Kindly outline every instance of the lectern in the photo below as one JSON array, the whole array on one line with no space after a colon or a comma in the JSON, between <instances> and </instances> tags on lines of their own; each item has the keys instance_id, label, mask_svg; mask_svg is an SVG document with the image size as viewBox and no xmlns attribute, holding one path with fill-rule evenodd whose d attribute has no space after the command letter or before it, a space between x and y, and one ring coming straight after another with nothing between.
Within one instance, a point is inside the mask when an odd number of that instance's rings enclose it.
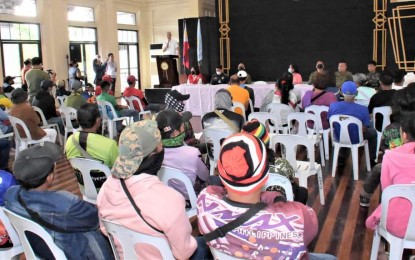
<instances>
[{"instance_id":1,"label":"lectern","mask_svg":"<svg viewBox=\"0 0 415 260\"><path fill-rule=\"evenodd\" d=\"M176 55L153 55L152 58L156 58L159 80L159 85L155 85L156 88L171 88L172 86L179 85L179 79L177 67L177 63L176 58L180 57Z\"/></svg>"}]
</instances>

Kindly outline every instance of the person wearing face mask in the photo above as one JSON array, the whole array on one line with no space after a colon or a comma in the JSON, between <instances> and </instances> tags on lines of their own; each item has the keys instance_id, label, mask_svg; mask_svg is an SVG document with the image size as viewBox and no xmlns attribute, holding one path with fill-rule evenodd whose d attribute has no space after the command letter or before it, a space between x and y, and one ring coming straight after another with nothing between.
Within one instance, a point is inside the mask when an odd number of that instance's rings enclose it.
<instances>
[{"instance_id":1,"label":"person wearing face mask","mask_svg":"<svg viewBox=\"0 0 415 260\"><path fill-rule=\"evenodd\" d=\"M316 64L316 71L312 72L309 77L308 84L309 85L313 85L314 81L316 77L317 73L324 73L325 69L324 64L324 62L320 60L318 60Z\"/></svg>"},{"instance_id":2,"label":"person wearing face mask","mask_svg":"<svg viewBox=\"0 0 415 260\"><path fill-rule=\"evenodd\" d=\"M188 75L187 84L202 84L203 82L203 77L199 70L196 66L192 66L190 72L192 72Z\"/></svg>"},{"instance_id":3,"label":"person wearing face mask","mask_svg":"<svg viewBox=\"0 0 415 260\"><path fill-rule=\"evenodd\" d=\"M185 200L179 192L163 184L157 176L164 159L164 150L162 144L161 134L157 126L157 122L152 120L143 120L127 126L121 134L119 141L119 154L112 168L111 175L103 185L98 195L97 202L100 220L105 219L114 221L133 231L153 236L165 238L169 244L175 259L205 259L209 251L203 238L191 236L192 228L185 212ZM158 249L141 244L136 244L135 248L138 259L162 259ZM117 244L118 253L122 254L122 248ZM101 225L101 230L106 234L105 226ZM136 212L135 207L139 209L140 213Z\"/></svg>"},{"instance_id":4,"label":"person wearing face mask","mask_svg":"<svg viewBox=\"0 0 415 260\"><path fill-rule=\"evenodd\" d=\"M156 119L161 135L163 147L165 152L164 155L163 166L171 167L180 170L187 175L192 182L197 196L201 191L209 176L209 170L202 160L200 151L196 148L191 146L185 146L184 143L185 133L184 120L180 114L173 110L164 110L157 115ZM187 201L189 198L185 186L181 183L173 180L171 186L182 194Z\"/></svg>"},{"instance_id":5,"label":"person wearing face mask","mask_svg":"<svg viewBox=\"0 0 415 260\"><path fill-rule=\"evenodd\" d=\"M216 68L216 74L212 75L211 81L210 84L214 85L223 84L227 84L229 80L228 74L227 76L223 71L223 69L222 65L218 65Z\"/></svg>"},{"instance_id":6,"label":"person wearing face mask","mask_svg":"<svg viewBox=\"0 0 415 260\"><path fill-rule=\"evenodd\" d=\"M288 72L291 73L293 76L293 84L301 84L302 82L302 77L300 73L299 74L299 69L297 64L292 63L289 65Z\"/></svg>"},{"instance_id":7,"label":"person wearing face mask","mask_svg":"<svg viewBox=\"0 0 415 260\"><path fill-rule=\"evenodd\" d=\"M233 75L236 75L237 76L240 71L244 71L246 72L247 76L245 82L243 83L247 84L251 84L252 82L252 80L250 74L247 72L246 71L246 65L245 67L244 63L240 63L239 65L238 63L238 72Z\"/></svg>"},{"instance_id":8,"label":"person wearing face mask","mask_svg":"<svg viewBox=\"0 0 415 260\"><path fill-rule=\"evenodd\" d=\"M81 70L80 72L78 61L75 59L71 61L68 73L69 77L69 85L72 85L73 81L76 80L84 80L84 78L81 74Z\"/></svg>"}]
</instances>

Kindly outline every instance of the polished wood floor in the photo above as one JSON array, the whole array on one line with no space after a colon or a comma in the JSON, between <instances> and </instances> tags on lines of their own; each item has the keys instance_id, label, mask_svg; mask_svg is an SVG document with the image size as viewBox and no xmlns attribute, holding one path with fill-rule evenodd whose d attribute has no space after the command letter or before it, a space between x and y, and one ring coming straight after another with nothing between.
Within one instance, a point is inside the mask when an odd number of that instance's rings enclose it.
<instances>
[{"instance_id":1,"label":"polished wood floor","mask_svg":"<svg viewBox=\"0 0 415 260\"><path fill-rule=\"evenodd\" d=\"M308 248L312 252L329 253L335 255L340 259L362 259L364 260L369 259L373 234L373 232L366 229L365 225L365 221L368 215L374 210L378 203L379 199L379 188L376 192L373 197L369 208L363 208L359 206L359 194L362 188L363 181L367 173L364 166L363 150L361 152L359 178L358 182L353 180L352 167L350 157L343 169L337 171L336 177L331 177L331 160L326 162L326 167L323 167L325 202L324 206L320 205L316 177L313 176L309 178L309 198L308 205L314 209L318 217L319 230L318 234ZM57 165L57 169L52 189L59 190L66 190L78 195L80 195L80 193L75 176L70 165L66 159L61 159ZM200 117L193 117L192 123L196 132L200 131L201 127L200 122ZM316 155L318 159L318 153Z\"/></svg>"}]
</instances>

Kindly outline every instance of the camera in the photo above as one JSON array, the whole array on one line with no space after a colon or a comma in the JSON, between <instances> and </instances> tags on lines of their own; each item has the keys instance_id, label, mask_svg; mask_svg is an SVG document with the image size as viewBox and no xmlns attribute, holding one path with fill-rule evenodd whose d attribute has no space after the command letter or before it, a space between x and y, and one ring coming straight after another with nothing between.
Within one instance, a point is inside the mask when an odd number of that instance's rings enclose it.
<instances>
[{"instance_id":1,"label":"camera","mask_svg":"<svg viewBox=\"0 0 415 260\"><path fill-rule=\"evenodd\" d=\"M53 74L53 70L51 69L47 69L49 70L46 70L48 74Z\"/></svg>"}]
</instances>

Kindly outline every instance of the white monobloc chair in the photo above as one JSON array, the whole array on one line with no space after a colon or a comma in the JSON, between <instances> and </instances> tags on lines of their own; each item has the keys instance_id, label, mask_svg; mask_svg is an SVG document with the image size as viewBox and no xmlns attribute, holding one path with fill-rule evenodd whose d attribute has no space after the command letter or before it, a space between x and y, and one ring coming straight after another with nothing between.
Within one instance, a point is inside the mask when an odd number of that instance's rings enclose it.
<instances>
[{"instance_id":1,"label":"white monobloc chair","mask_svg":"<svg viewBox=\"0 0 415 260\"><path fill-rule=\"evenodd\" d=\"M265 81L257 81L253 82L253 85L265 85L268 83Z\"/></svg>"},{"instance_id":2,"label":"white monobloc chair","mask_svg":"<svg viewBox=\"0 0 415 260\"><path fill-rule=\"evenodd\" d=\"M65 105L66 107L65 102L68 97L67 95L62 95L64 96L57 96L57 97L60 107L65 107Z\"/></svg>"},{"instance_id":3,"label":"white monobloc chair","mask_svg":"<svg viewBox=\"0 0 415 260\"><path fill-rule=\"evenodd\" d=\"M64 253L54 242L52 237L43 227L31 220L14 213L10 210L4 209L5 214L7 215L10 221L16 230L20 238L23 248L23 250L26 256L26 259L41 259L37 257L30 244L26 235L27 231L31 232L43 239L46 244L49 248L55 259L67 259Z\"/></svg>"},{"instance_id":4,"label":"white monobloc chair","mask_svg":"<svg viewBox=\"0 0 415 260\"><path fill-rule=\"evenodd\" d=\"M144 111L144 107L143 109L141 102L139 98L135 96L132 96L128 97L124 97L128 105L131 110L135 110L134 103L135 102L137 102L139 106L140 110L139 115L140 120L142 120L144 117L144 115L148 115L151 116L151 111Z\"/></svg>"},{"instance_id":5,"label":"white monobloc chair","mask_svg":"<svg viewBox=\"0 0 415 260\"><path fill-rule=\"evenodd\" d=\"M392 108L389 106L384 106L380 107L375 107L372 112L373 118L373 125L376 126L376 122L377 122L376 118L377 114L382 114L383 118L382 123L382 128L380 129L376 129L376 127L374 127L377 132L377 144L376 155L378 155L380 148L382 136L382 134L385 128L390 124L391 124L390 116L392 115ZM377 157L379 156L376 156L376 163L377 161Z\"/></svg>"},{"instance_id":6,"label":"white monobloc chair","mask_svg":"<svg viewBox=\"0 0 415 260\"><path fill-rule=\"evenodd\" d=\"M120 245L122 249L123 255L123 259L137 259L137 256L133 247L137 244L147 244L153 247L158 249L161 255L163 260L174 260L175 258L171 250L170 246L168 242L165 238L161 237L157 237L145 234L139 233L125 227L120 224L110 220L102 219L102 222L108 234L112 249L116 259L119 260L121 259L115 244L115 238Z\"/></svg>"},{"instance_id":7,"label":"white monobloc chair","mask_svg":"<svg viewBox=\"0 0 415 260\"><path fill-rule=\"evenodd\" d=\"M13 244L13 247L9 248L0 249L0 259L8 259L17 260L21 257L18 256L23 252L23 248L19 237L15 229L12 225L8 217L5 215L3 207L0 207L0 219L4 226Z\"/></svg>"},{"instance_id":8,"label":"white monobloc chair","mask_svg":"<svg viewBox=\"0 0 415 260\"><path fill-rule=\"evenodd\" d=\"M47 121L45 116L43 112L39 107L33 106L32 106L34 110L40 117L42 125L41 127L44 128L48 128L55 129L57 133L57 137L61 145L63 145L60 135L60 133L59 126L56 124L49 124Z\"/></svg>"},{"instance_id":9,"label":"white monobloc chair","mask_svg":"<svg viewBox=\"0 0 415 260\"><path fill-rule=\"evenodd\" d=\"M277 123L274 127L276 127L276 128L280 133L287 134L289 130L288 128L287 121L287 115L295 111L288 105L280 103L271 103L266 106L266 111L272 113L276 115Z\"/></svg>"},{"instance_id":10,"label":"white monobloc chair","mask_svg":"<svg viewBox=\"0 0 415 260\"><path fill-rule=\"evenodd\" d=\"M382 237L387 240L390 245L389 259L402 259L403 248L408 248L415 249L415 184L399 184L388 186L382 193L382 197L381 201L382 213L380 221L375 231L373 240L370 260L376 260L377 258L380 240ZM393 235L387 231L386 227L387 220L388 222L387 215L390 201L396 198L403 198L411 202L412 206L407 228L406 233L404 238L400 238Z\"/></svg>"},{"instance_id":11,"label":"white monobloc chair","mask_svg":"<svg viewBox=\"0 0 415 260\"><path fill-rule=\"evenodd\" d=\"M36 140L32 139L31 134L25 123L20 119L12 116L9 116L9 120L13 127L16 146L15 156L17 157L18 153L23 150L27 148L31 145L37 144L41 143L45 141L52 141L46 136L38 140ZM25 132L26 138L22 138L18 130L18 126L20 126L23 130Z\"/></svg>"},{"instance_id":12,"label":"white monobloc chair","mask_svg":"<svg viewBox=\"0 0 415 260\"><path fill-rule=\"evenodd\" d=\"M103 121L103 131L104 129L104 125L106 125L108 130L110 140L117 136L117 131L116 122L121 121L119 122L125 121L128 126L130 122L130 117L119 117L116 112L113 106L110 102L97 100L98 105L102 114ZM110 111L113 117L109 116L108 111Z\"/></svg>"},{"instance_id":13,"label":"white monobloc chair","mask_svg":"<svg viewBox=\"0 0 415 260\"><path fill-rule=\"evenodd\" d=\"M329 147L329 142L330 128L326 129L323 128L322 119L321 119L323 114L326 118L328 116L327 115L329 107L326 106L312 105L305 108L305 112L307 113L311 113L316 115L317 125L319 133L322 134L323 138L324 149L325 157L326 160L329 160L329 154L330 156Z\"/></svg>"},{"instance_id":14,"label":"white monobloc chair","mask_svg":"<svg viewBox=\"0 0 415 260\"><path fill-rule=\"evenodd\" d=\"M310 113L296 112L292 112L287 117L289 131L291 135L295 125L297 131L295 134L306 137L316 145L319 145L319 149L321 162L321 166L325 166L325 162L323 145L323 141L319 132L316 115ZM308 123L313 123L313 128L308 128ZM296 126L295 122L299 123Z\"/></svg>"},{"instance_id":15,"label":"white monobloc chair","mask_svg":"<svg viewBox=\"0 0 415 260\"><path fill-rule=\"evenodd\" d=\"M265 191L268 187L277 185L283 188L285 192L287 200L288 201L294 201L294 196L291 182L290 181L288 178L277 173L269 173L269 175L267 183L262 187L262 191Z\"/></svg>"},{"instance_id":16,"label":"white monobloc chair","mask_svg":"<svg viewBox=\"0 0 415 260\"><path fill-rule=\"evenodd\" d=\"M330 121L331 134L332 142L334 146L333 160L332 171L332 176L335 177L339 152L340 148L344 147L351 149L352 156L353 170L354 180L358 180L359 165L358 148L363 146L365 150L366 164L367 171L371 171L370 160L369 154L368 141L363 138L362 126L362 122L358 119L352 116L346 115L334 115L330 117L329 123ZM359 139L357 144L352 144L350 137L348 126L351 125L355 125L358 130L358 137ZM335 130L334 125L338 123L338 127L340 127L340 132L338 137L334 135Z\"/></svg>"},{"instance_id":17,"label":"white monobloc chair","mask_svg":"<svg viewBox=\"0 0 415 260\"><path fill-rule=\"evenodd\" d=\"M282 144L285 148L285 158L290 164L293 168L295 172L295 177L299 179L299 185L306 188L308 187L307 183L308 177L313 175L317 175L319 193L320 197L320 201L321 205L325 204L324 192L323 187L323 181L321 165L315 162L314 147L314 143L306 137L297 135L279 134L272 137L270 142L273 150L276 144ZM307 154L310 161L297 161L296 156L297 146L304 146L307 150Z\"/></svg>"},{"instance_id":18,"label":"white monobloc chair","mask_svg":"<svg viewBox=\"0 0 415 260\"><path fill-rule=\"evenodd\" d=\"M221 145L220 141L225 138L233 134L232 133L231 131L216 129L203 129L203 134L205 138L208 151L209 158L210 164L210 175L214 175L216 166L217 166L217 162L219 159ZM213 150L211 155L209 151L210 150L211 150L209 146L211 143L213 146Z\"/></svg>"},{"instance_id":19,"label":"white monobloc chair","mask_svg":"<svg viewBox=\"0 0 415 260\"><path fill-rule=\"evenodd\" d=\"M190 209L186 209L186 214L189 218L197 215L197 197L192 183L190 179L186 174L179 170L174 168L163 166L162 166L159 171L157 175L159 177L160 181L164 183L165 185L170 186L169 184L170 180L183 183L185 187L190 201L191 207Z\"/></svg>"},{"instance_id":20,"label":"white monobloc chair","mask_svg":"<svg viewBox=\"0 0 415 260\"><path fill-rule=\"evenodd\" d=\"M106 166L98 161L89 159L81 158L70 158L69 161L73 169L77 169L81 172L83 180L84 185L84 189L80 189L83 194L83 200L87 201L91 203L96 204L97 195L97 191L92 179L91 175L91 171L96 170L104 173L108 179L111 175L110 169Z\"/></svg>"},{"instance_id":21,"label":"white monobloc chair","mask_svg":"<svg viewBox=\"0 0 415 260\"><path fill-rule=\"evenodd\" d=\"M75 128L72 123L72 119L73 120L77 118L77 111L76 109L72 107L68 107L64 106L65 107L60 107L61 116L64 124L65 129L64 138L64 143L66 143L66 141L69 135L69 133L74 133L80 130L79 128Z\"/></svg>"},{"instance_id":22,"label":"white monobloc chair","mask_svg":"<svg viewBox=\"0 0 415 260\"><path fill-rule=\"evenodd\" d=\"M233 105L232 107L232 111L236 113L235 109L236 110L238 107L241 111L242 109L242 115L244 119L245 122L246 118L246 115L245 106L240 102L232 101Z\"/></svg>"},{"instance_id":23,"label":"white monobloc chair","mask_svg":"<svg viewBox=\"0 0 415 260\"><path fill-rule=\"evenodd\" d=\"M280 119L279 116L274 113L266 112L254 112L248 115L248 121L251 121L252 119L256 119L261 123L268 129L269 133L277 133L278 129L278 123ZM269 124L271 121L273 124L274 125Z\"/></svg>"}]
</instances>

